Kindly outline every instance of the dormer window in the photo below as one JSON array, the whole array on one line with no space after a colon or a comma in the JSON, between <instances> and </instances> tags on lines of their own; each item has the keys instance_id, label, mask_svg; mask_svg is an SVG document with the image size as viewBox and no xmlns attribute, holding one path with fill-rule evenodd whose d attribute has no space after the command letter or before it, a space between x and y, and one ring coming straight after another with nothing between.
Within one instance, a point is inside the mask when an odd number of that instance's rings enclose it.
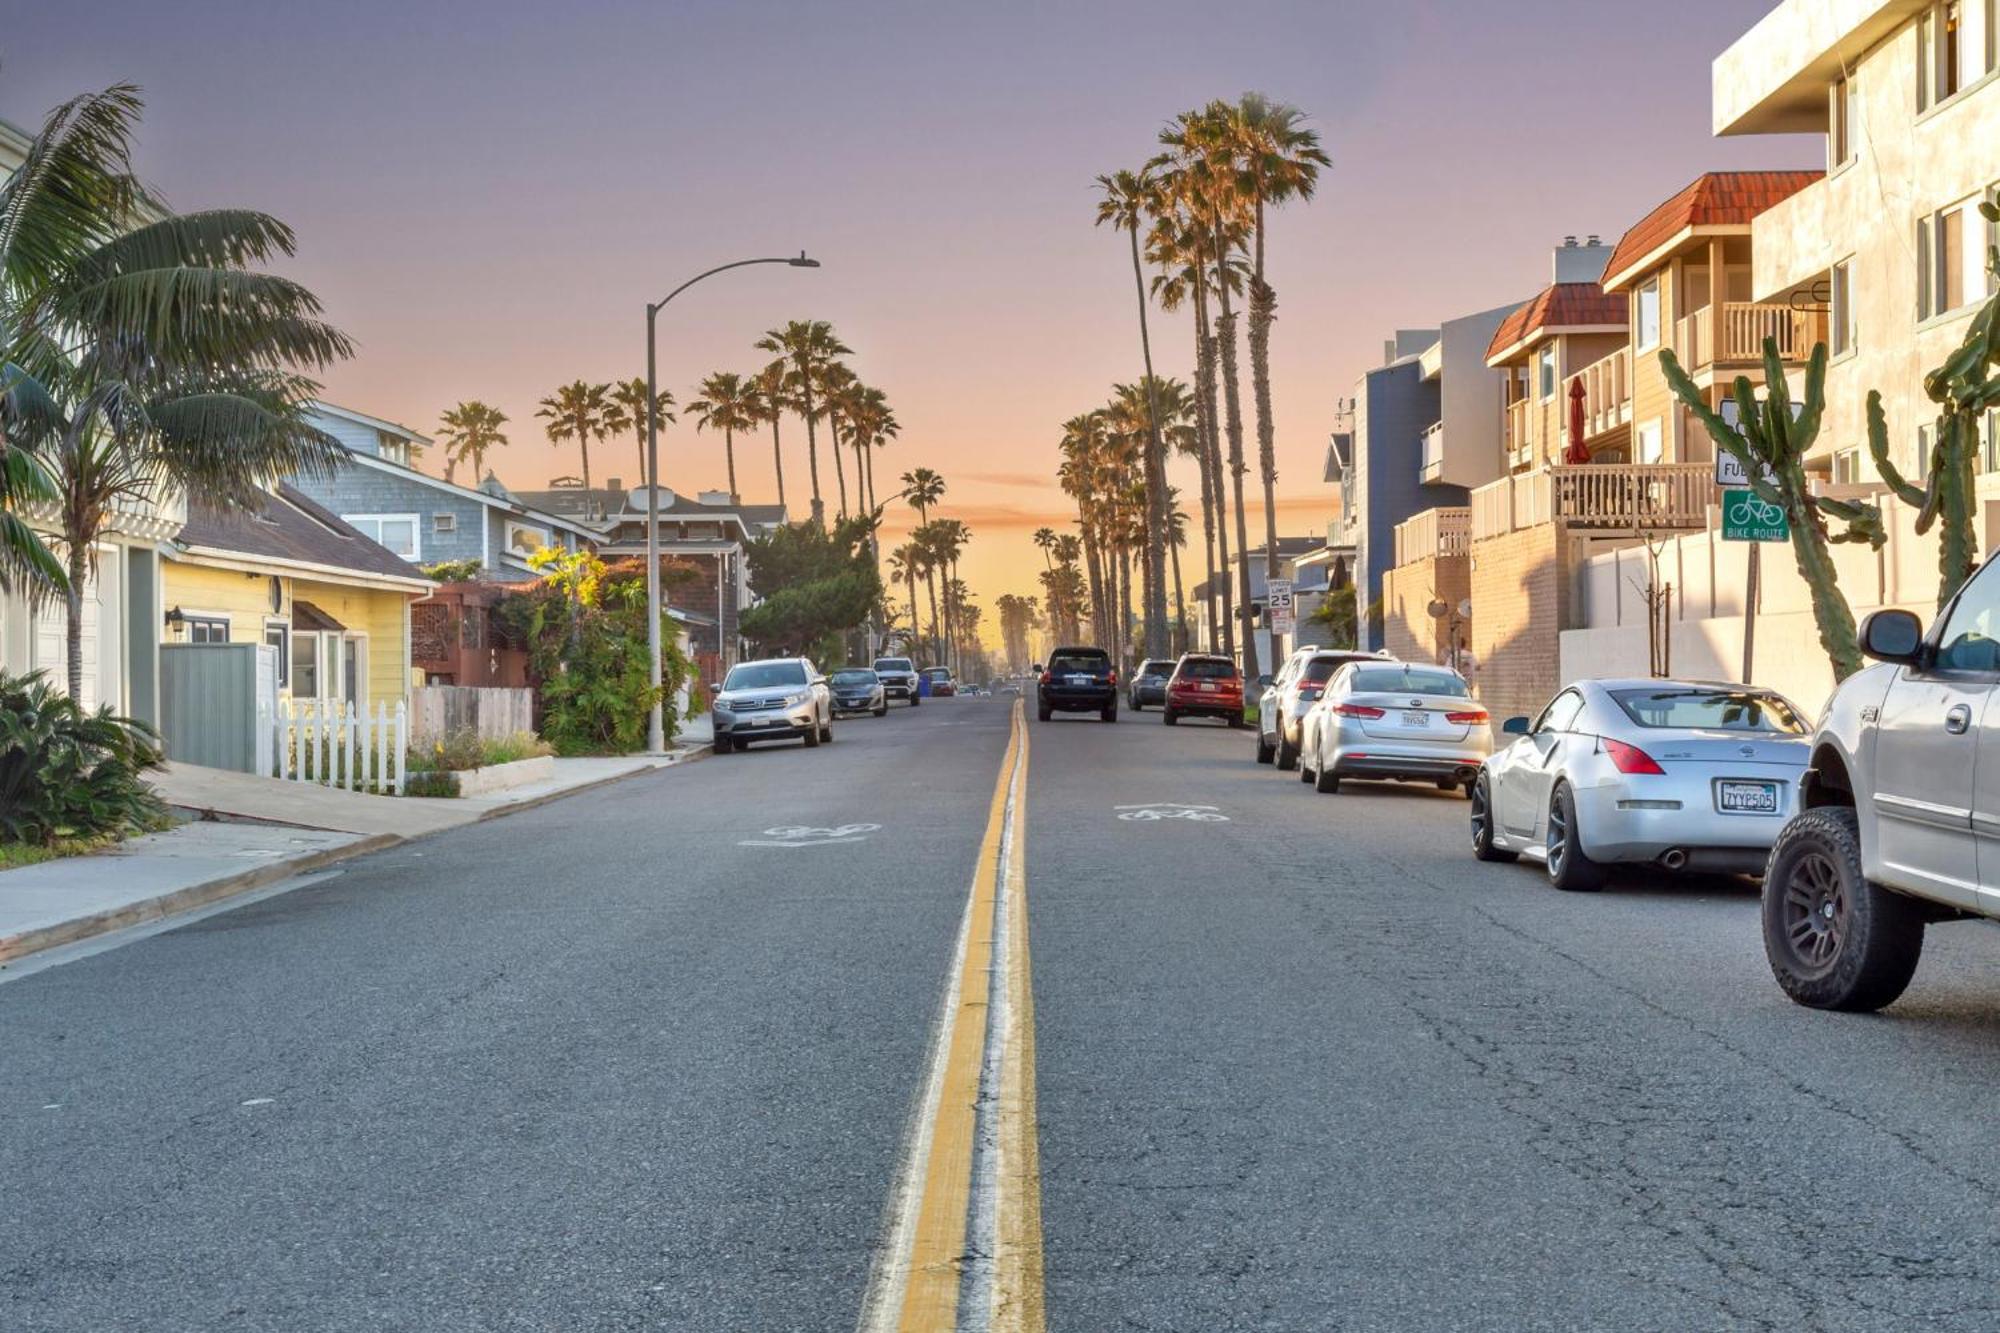
<instances>
[{"instance_id":1,"label":"dormer window","mask_svg":"<svg viewBox=\"0 0 2000 1333\"><path fill-rule=\"evenodd\" d=\"M378 456L384 460L406 467L410 465L410 451L408 441L400 437L384 432L378 432Z\"/></svg>"}]
</instances>

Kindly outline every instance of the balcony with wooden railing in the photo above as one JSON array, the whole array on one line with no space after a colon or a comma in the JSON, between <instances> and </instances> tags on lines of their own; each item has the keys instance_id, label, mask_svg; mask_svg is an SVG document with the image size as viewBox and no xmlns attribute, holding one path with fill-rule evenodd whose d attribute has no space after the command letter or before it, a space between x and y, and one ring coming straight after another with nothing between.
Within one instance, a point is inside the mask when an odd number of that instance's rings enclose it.
<instances>
[{"instance_id":1,"label":"balcony with wooden railing","mask_svg":"<svg viewBox=\"0 0 2000 1333\"><path fill-rule=\"evenodd\" d=\"M1427 558L1463 555L1469 550L1471 509L1462 506L1433 508L1421 512L1394 527L1394 564L1401 566Z\"/></svg>"},{"instance_id":2,"label":"balcony with wooden railing","mask_svg":"<svg viewBox=\"0 0 2000 1333\"><path fill-rule=\"evenodd\" d=\"M1525 457L1531 457L1533 401L1527 397L1506 405L1503 421L1503 448L1506 462L1512 467Z\"/></svg>"},{"instance_id":3,"label":"balcony with wooden railing","mask_svg":"<svg viewBox=\"0 0 2000 1333\"><path fill-rule=\"evenodd\" d=\"M1630 425L1632 417L1631 352L1629 347L1624 347L1586 366L1574 377L1584 385L1584 421L1586 442L1592 442Z\"/></svg>"},{"instance_id":4,"label":"balcony with wooden railing","mask_svg":"<svg viewBox=\"0 0 2000 1333\"><path fill-rule=\"evenodd\" d=\"M1723 365L1752 365L1762 362L1764 340L1775 340L1781 360L1790 363L1806 362L1814 345L1827 337L1827 318L1824 312L1794 309L1783 303L1724 302L1694 311L1675 322L1673 344L1678 358L1690 370Z\"/></svg>"},{"instance_id":5,"label":"balcony with wooden railing","mask_svg":"<svg viewBox=\"0 0 2000 1333\"><path fill-rule=\"evenodd\" d=\"M1505 478L1471 492L1471 538L1478 540L1557 521L1570 527L1632 532L1696 530L1706 527L1707 511L1715 496L1712 463L1678 464L1592 464L1555 466Z\"/></svg>"}]
</instances>

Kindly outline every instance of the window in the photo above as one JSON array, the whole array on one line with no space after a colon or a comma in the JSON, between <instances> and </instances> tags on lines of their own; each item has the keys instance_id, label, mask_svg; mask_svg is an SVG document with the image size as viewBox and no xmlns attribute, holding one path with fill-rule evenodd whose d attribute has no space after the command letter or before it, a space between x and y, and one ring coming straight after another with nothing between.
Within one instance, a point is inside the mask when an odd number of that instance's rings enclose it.
<instances>
[{"instance_id":1,"label":"window","mask_svg":"<svg viewBox=\"0 0 2000 1333\"><path fill-rule=\"evenodd\" d=\"M456 515L448 512L441 512L433 515L433 532L439 534L448 534L456 532Z\"/></svg>"},{"instance_id":2,"label":"window","mask_svg":"<svg viewBox=\"0 0 2000 1333\"><path fill-rule=\"evenodd\" d=\"M1917 242L1918 270L1918 317L1920 321L1952 312L1983 298L1988 289L1988 279L1967 262L1967 236L1984 236L1985 222L1977 212L1977 200L1962 200L1919 220Z\"/></svg>"},{"instance_id":3,"label":"window","mask_svg":"<svg viewBox=\"0 0 2000 1333\"><path fill-rule=\"evenodd\" d=\"M1992 408L1985 414L1980 459L1981 472L2000 472L2000 408Z\"/></svg>"},{"instance_id":4,"label":"window","mask_svg":"<svg viewBox=\"0 0 2000 1333\"><path fill-rule=\"evenodd\" d=\"M1832 466L1831 481L1837 485L1855 485L1860 483L1861 451L1857 446L1835 451L1832 456Z\"/></svg>"},{"instance_id":5,"label":"window","mask_svg":"<svg viewBox=\"0 0 2000 1333\"><path fill-rule=\"evenodd\" d=\"M1804 735L1808 729L1805 721L1782 696L1759 691L1719 688L1646 687L1611 691L1612 698L1632 721L1640 727L1790 735Z\"/></svg>"},{"instance_id":6,"label":"window","mask_svg":"<svg viewBox=\"0 0 2000 1333\"><path fill-rule=\"evenodd\" d=\"M1988 673L2000 672L2000 566L1987 565L1968 583L1950 613L1941 636L1935 666L1940 670Z\"/></svg>"},{"instance_id":7,"label":"window","mask_svg":"<svg viewBox=\"0 0 2000 1333\"><path fill-rule=\"evenodd\" d=\"M406 467L410 465L411 457L410 443L402 437L383 432L377 432L378 446L378 455L384 460Z\"/></svg>"},{"instance_id":8,"label":"window","mask_svg":"<svg viewBox=\"0 0 2000 1333\"><path fill-rule=\"evenodd\" d=\"M1660 341L1660 326L1661 314L1659 281L1655 279L1642 285L1638 290L1634 342L1636 351L1645 351L1658 345Z\"/></svg>"},{"instance_id":9,"label":"window","mask_svg":"<svg viewBox=\"0 0 2000 1333\"><path fill-rule=\"evenodd\" d=\"M1469 698L1469 688L1461 676L1447 669L1419 666L1384 666L1380 667L1357 667L1346 684L1351 693L1409 693L1457 698Z\"/></svg>"},{"instance_id":10,"label":"window","mask_svg":"<svg viewBox=\"0 0 2000 1333\"><path fill-rule=\"evenodd\" d=\"M1995 68L1995 0L1941 0L1924 13L1918 24L1917 104L1919 112L1947 101Z\"/></svg>"},{"instance_id":11,"label":"window","mask_svg":"<svg viewBox=\"0 0 2000 1333\"><path fill-rule=\"evenodd\" d=\"M414 561L420 557L418 537L419 516L414 514L343 514L341 519L401 558Z\"/></svg>"},{"instance_id":12,"label":"window","mask_svg":"<svg viewBox=\"0 0 2000 1333\"><path fill-rule=\"evenodd\" d=\"M1545 710L1532 729L1535 733L1570 731L1583 710L1582 697L1572 690L1566 690L1557 696Z\"/></svg>"},{"instance_id":13,"label":"window","mask_svg":"<svg viewBox=\"0 0 2000 1333\"><path fill-rule=\"evenodd\" d=\"M1540 349L1537 361L1538 390L1540 399L1545 401L1553 397L1556 391L1556 346L1552 343Z\"/></svg>"},{"instance_id":14,"label":"window","mask_svg":"<svg viewBox=\"0 0 2000 1333\"><path fill-rule=\"evenodd\" d=\"M291 656L291 639L289 623L281 621L265 621L264 643L275 649L277 684L280 689L286 688L290 680Z\"/></svg>"},{"instance_id":15,"label":"window","mask_svg":"<svg viewBox=\"0 0 2000 1333\"><path fill-rule=\"evenodd\" d=\"M185 620L186 642L198 644L225 644L230 641L229 620L223 617L188 614Z\"/></svg>"},{"instance_id":16,"label":"window","mask_svg":"<svg viewBox=\"0 0 2000 1333\"><path fill-rule=\"evenodd\" d=\"M742 664L731 669L723 683L723 690L770 689L803 686L808 683L803 663L791 661Z\"/></svg>"},{"instance_id":17,"label":"window","mask_svg":"<svg viewBox=\"0 0 2000 1333\"><path fill-rule=\"evenodd\" d=\"M1855 347L1851 293L1851 261L1843 260L1832 267L1830 285L1830 335L1832 356L1841 356Z\"/></svg>"},{"instance_id":18,"label":"window","mask_svg":"<svg viewBox=\"0 0 2000 1333\"><path fill-rule=\"evenodd\" d=\"M1850 80L1844 77L1835 80L1830 90L1829 97L1828 167L1830 172L1851 161L1855 155L1852 137L1852 127L1855 119L1854 90Z\"/></svg>"},{"instance_id":19,"label":"window","mask_svg":"<svg viewBox=\"0 0 2000 1333\"><path fill-rule=\"evenodd\" d=\"M1663 428L1661 419L1656 418L1639 425L1635 432L1634 461L1643 464L1655 464L1663 461Z\"/></svg>"},{"instance_id":20,"label":"window","mask_svg":"<svg viewBox=\"0 0 2000 1333\"><path fill-rule=\"evenodd\" d=\"M342 639L342 699L359 709L365 704L365 646L363 641L355 636Z\"/></svg>"},{"instance_id":21,"label":"window","mask_svg":"<svg viewBox=\"0 0 2000 1333\"><path fill-rule=\"evenodd\" d=\"M297 634L292 637L290 678L292 695L296 698L315 698L319 696L319 635L313 633Z\"/></svg>"}]
</instances>

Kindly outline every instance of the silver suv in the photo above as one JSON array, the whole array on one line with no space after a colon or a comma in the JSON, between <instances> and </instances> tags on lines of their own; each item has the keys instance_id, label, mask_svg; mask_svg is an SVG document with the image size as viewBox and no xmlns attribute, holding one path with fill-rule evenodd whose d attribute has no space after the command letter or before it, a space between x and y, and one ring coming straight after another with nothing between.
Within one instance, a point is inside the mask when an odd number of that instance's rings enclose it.
<instances>
[{"instance_id":1,"label":"silver suv","mask_svg":"<svg viewBox=\"0 0 2000 1333\"><path fill-rule=\"evenodd\" d=\"M2000 565L1990 560L1958 593L1926 635L1917 617L1903 610L1875 611L1860 627L1862 650L1880 663L1851 676L1837 688L1815 733L1798 816L1780 834L1768 864L1763 897L1763 929L1768 959L1779 983L1797 1003L1821 1008L1872 1012L1902 994L1916 970L1927 923L2000 915Z\"/></svg>"},{"instance_id":2,"label":"silver suv","mask_svg":"<svg viewBox=\"0 0 2000 1333\"><path fill-rule=\"evenodd\" d=\"M723 755L756 741L801 738L808 749L832 740L833 705L827 681L806 658L778 658L739 663L728 672L713 702L714 754Z\"/></svg>"}]
</instances>

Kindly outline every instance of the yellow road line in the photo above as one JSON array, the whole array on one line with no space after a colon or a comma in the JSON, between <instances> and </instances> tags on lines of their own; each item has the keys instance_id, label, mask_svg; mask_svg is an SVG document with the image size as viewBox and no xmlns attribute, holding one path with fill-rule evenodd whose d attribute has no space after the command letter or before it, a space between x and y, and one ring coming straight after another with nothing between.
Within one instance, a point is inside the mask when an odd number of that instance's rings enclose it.
<instances>
[{"instance_id":1,"label":"yellow road line","mask_svg":"<svg viewBox=\"0 0 2000 1333\"><path fill-rule=\"evenodd\" d=\"M902 1333L953 1333L961 1324L960 1296L968 1278L967 1252L980 1206L995 1239L992 1263L974 1269L972 1324L1013 1333L1043 1333L1042 1257L1034 1101L1032 1006L1027 963L1024 850L1027 743L1024 707L1016 701L1005 759L989 806L936 1052L926 1103L913 1130L905 1190L914 1218L891 1225L890 1252L879 1267L863 1315L863 1330L897 1329ZM980 1098L989 1054L999 1055L997 1087L988 1087L987 1151L981 1152ZM996 956L996 936L1006 944Z\"/></svg>"}]
</instances>

